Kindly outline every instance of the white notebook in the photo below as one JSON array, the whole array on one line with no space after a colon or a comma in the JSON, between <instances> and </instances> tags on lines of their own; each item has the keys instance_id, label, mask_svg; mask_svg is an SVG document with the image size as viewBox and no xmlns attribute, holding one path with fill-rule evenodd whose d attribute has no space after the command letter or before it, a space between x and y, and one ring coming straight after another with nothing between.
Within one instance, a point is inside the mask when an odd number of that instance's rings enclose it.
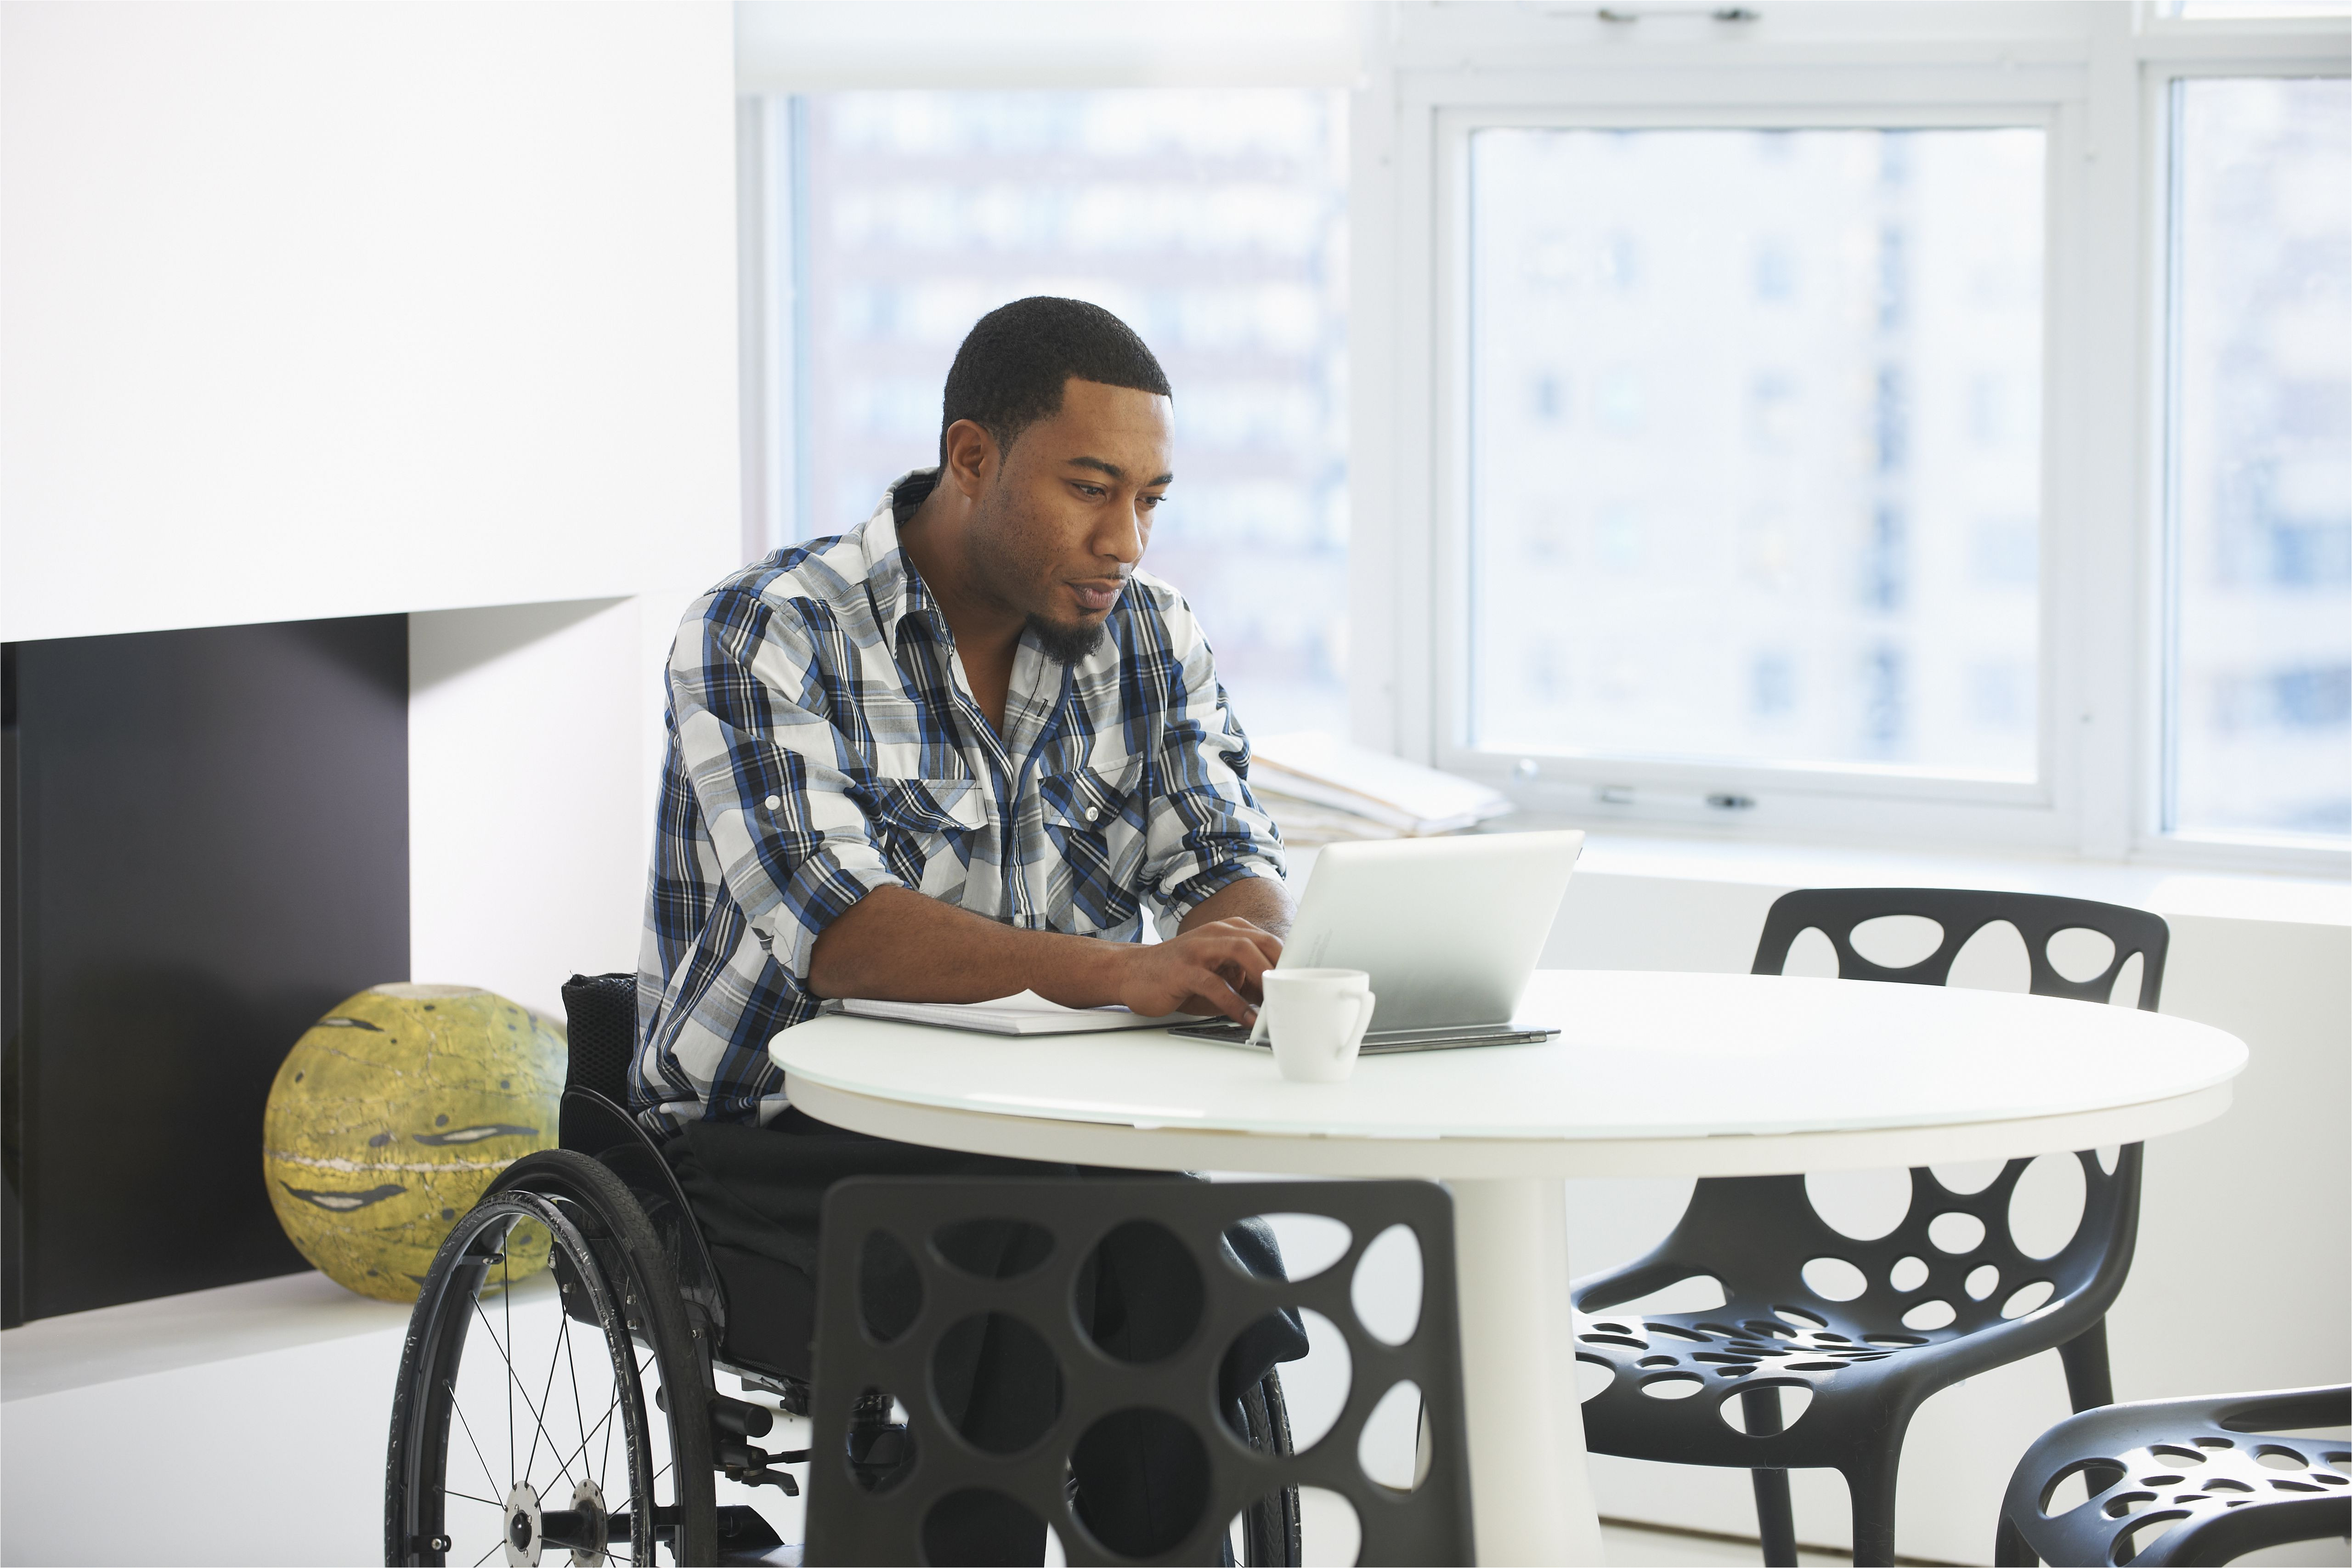
<instances>
[{"instance_id":1,"label":"white notebook","mask_svg":"<svg viewBox=\"0 0 2352 1568\"><path fill-rule=\"evenodd\" d=\"M850 998L835 1004L845 1013L855 1016L1006 1035L1041 1035L1097 1032L1150 1027L1199 1021L1189 1015L1139 1016L1121 1006L1079 1009L1056 1005L1028 990L1012 996L979 1004L929 1004Z\"/></svg>"}]
</instances>

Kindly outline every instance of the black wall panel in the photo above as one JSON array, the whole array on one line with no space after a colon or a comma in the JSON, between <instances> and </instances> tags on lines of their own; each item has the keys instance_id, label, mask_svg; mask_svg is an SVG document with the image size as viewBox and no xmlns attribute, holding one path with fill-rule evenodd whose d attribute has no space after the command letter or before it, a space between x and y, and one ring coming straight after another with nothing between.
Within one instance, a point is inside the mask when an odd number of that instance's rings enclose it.
<instances>
[{"instance_id":1,"label":"black wall panel","mask_svg":"<svg viewBox=\"0 0 2352 1568\"><path fill-rule=\"evenodd\" d=\"M394 616L18 643L7 648L5 1028L7 1322L262 1278L305 1268L275 1223L260 1174L261 1115L276 1066L309 1024L354 990L409 975L406 617Z\"/></svg>"}]
</instances>

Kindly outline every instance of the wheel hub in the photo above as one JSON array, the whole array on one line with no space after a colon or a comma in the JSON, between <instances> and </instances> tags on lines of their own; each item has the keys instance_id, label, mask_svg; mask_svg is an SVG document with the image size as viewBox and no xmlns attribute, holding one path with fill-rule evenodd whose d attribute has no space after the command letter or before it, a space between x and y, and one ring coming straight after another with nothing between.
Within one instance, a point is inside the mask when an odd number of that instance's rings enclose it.
<instances>
[{"instance_id":1,"label":"wheel hub","mask_svg":"<svg viewBox=\"0 0 2352 1568\"><path fill-rule=\"evenodd\" d=\"M507 1530L502 1544L505 1562L512 1568L540 1563L542 1541L540 1496L528 1482L518 1482L506 1500Z\"/></svg>"},{"instance_id":2,"label":"wheel hub","mask_svg":"<svg viewBox=\"0 0 2352 1568\"><path fill-rule=\"evenodd\" d=\"M571 1562L574 1568L599 1568L606 1563L606 1527L609 1517L604 1495L594 1481L583 1480L575 1485L571 1507L580 1527L572 1537Z\"/></svg>"}]
</instances>

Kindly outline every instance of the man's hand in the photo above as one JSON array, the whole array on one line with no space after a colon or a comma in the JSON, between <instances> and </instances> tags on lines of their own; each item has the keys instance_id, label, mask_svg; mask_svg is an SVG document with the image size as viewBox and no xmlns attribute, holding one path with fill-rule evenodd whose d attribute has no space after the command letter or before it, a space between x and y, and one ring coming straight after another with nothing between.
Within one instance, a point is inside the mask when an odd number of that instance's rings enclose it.
<instances>
[{"instance_id":1,"label":"man's hand","mask_svg":"<svg viewBox=\"0 0 2352 1568\"><path fill-rule=\"evenodd\" d=\"M1256 1006L1263 999L1262 974L1277 962L1283 948L1279 939L1247 920L1234 917L1192 925L1167 942L1130 948L1118 987L1118 1001L1140 1016L1172 1014L1222 1015L1244 1025L1254 1023Z\"/></svg>"}]
</instances>

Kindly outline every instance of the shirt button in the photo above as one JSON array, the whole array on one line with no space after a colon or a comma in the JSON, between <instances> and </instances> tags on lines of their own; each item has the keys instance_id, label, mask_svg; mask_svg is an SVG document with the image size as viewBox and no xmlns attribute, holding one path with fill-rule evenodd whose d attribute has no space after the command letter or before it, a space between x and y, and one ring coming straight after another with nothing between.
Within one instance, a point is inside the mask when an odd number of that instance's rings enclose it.
<instances>
[{"instance_id":1,"label":"shirt button","mask_svg":"<svg viewBox=\"0 0 2352 1568\"><path fill-rule=\"evenodd\" d=\"M766 809L773 811L779 808L782 803L779 795L771 795L765 798L763 805Z\"/></svg>"},{"instance_id":2,"label":"shirt button","mask_svg":"<svg viewBox=\"0 0 2352 1568\"><path fill-rule=\"evenodd\" d=\"M1091 823L1097 820L1099 815L1098 808L1093 807L1088 807L1085 814L1086 820Z\"/></svg>"}]
</instances>

